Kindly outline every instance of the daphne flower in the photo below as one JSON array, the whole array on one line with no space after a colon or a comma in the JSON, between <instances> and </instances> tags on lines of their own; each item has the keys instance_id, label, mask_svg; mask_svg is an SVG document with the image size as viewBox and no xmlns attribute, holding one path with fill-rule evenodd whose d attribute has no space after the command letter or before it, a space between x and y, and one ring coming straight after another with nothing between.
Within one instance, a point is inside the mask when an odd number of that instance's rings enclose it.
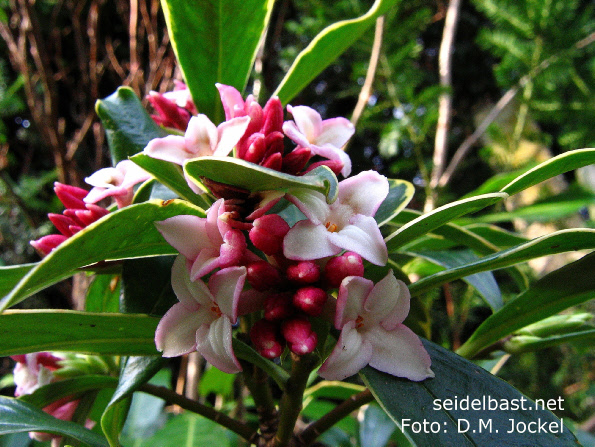
<instances>
[{"instance_id":1,"label":"daphne flower","mask_svg":"<svg viewBox=\"0 0 595 447\"><path fill-rule=\"evenodd\" d=\"M328 206L326 199L322 193L303 189L290 191L288 197L306 216L309 220L303 220L294 225L284 239L284 254L287 258L297 260L312 260L339 254L343 250L353 251L376 265L385 265L388 258L386 245L376 222L373 217L377 210L388 194L389 188L388 179L373 171L366 171L340 182L337 201Z\"/></svg>"},{"instance_id":2,"label":"daphne flower","mask_svg":"<svg viewBox=\"0 0 595 447\"><path fill-rule=\"evenodd\" d=\"M123 160L114 167L100 169L89 177L85 178L85 182L93 187L84 199L84 203L96 203L108 197L114 197L119 208L131 205L134 194L133 187L137 184L149 179L151 176L145 171L133 162L129 160Z\"/></svg>"},{"instance_id":3,"label":"daphne flower","mask_svg":"<svg viewBox=\"0 0 595 447\"><path fill-rule=\"evenodd\" d=\"M191 118L184 136L176 135L169 135L165 137L151 140L144 151L149 156L181 165L187 160L203 156L227 156L242 137L250 121L249 117L245 116L231 119L222 123L218 126L212 123L206 115L200 114Z\"/></svg>"},{"instance_id":4,"label":"daphne flower","mask_svg":"<svg viewBox=\"0 0 595 447\"><path fill-rule=\"evenodd\" d=\"M218 271L211 276L207 285L201 281L191 281L186 268L184 256L178 256L172 269L172 286L179 301L162 318L156 330L155 341L158 350L162 351L164 357L174 357L197 350L214 366L227 373L237 373L242 369L232 350L232 325L236 322L238 314L238 303L246 276L246 267L231 267Z\"/></svg>"},{"instance_id":5,"label":"daphne flower","mask_svg":"<svg viewBox=\"0 0 595 447\"><path fill-rule=\"evenodd\" d=\"M344 177L348 177L351 172L351 161L349 157L342 149L349 139L355 132L354 126L345 118L340 117L323 120L318 112L311 108L306 106L299 106L293 107L289 104L286 109L293 115L294 121L288 121L283 124L283 131L289 138L302 147L309 148L313 154L322 156L331 160L337 160L343 163L343 167L341 172Z\"/></svg>"},{"instance_id":6,"label":"daphne flower","mask_svg":"<svg viewBox=\"0 0 595 447\"><path fill-rule=\"evenodd\" d=\"M237 265L245 253L246 243L244 236L240 230L233 229L221 216L225 215L224 199L220 199L208 209L206 218L190 215L180 215L155 223L158 229L169 244L178 250L190 263L190 277L192 281L209 273L217 268L223 268Z\"/></svg>"},{"instance_id":7,"label":"daphne flower","mask_svg":"<svg viewBox=\"0 0 595 447\"><path fill-rule=\"evenodd\" d=\"M398 377L403 377L415 381L419 381L435 376L430 368L431 360L420 339L408 328L402 324L409 311L410 303L410 294L405 284L395 278L391 271L386 277L375 285L371 281L361 277L348 277L343 281L339 290L336 306L335 327L341 331L337 344L319 370L319 374L327 380L341 380L356 373L367 364L376 369Z\"/></svg>"}]
</instances>

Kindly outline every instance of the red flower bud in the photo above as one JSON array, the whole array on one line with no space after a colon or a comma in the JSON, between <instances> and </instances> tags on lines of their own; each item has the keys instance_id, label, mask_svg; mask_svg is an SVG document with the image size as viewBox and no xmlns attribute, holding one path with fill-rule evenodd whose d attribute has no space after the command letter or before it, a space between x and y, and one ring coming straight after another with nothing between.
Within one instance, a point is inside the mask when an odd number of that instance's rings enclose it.
<instances>
[{"instance_id":1,"label":"red flower bud","mask_svg":"<svg viewBox=\"0 0 595 447\"><path fill-rule=\"evenodd\" d=\"M353 252L347 252L342 255L329 260L326 265L324 275L329 286L333 288L338 288L345 277L352 276L363 276L364 272L364 265L361 256Z\"/></svg>"},{"instance_id":2,"label":"red flower bud","mask_svg":"<svg viewBox=\"0 0 595 447\"><path fill-rule=\"evenodd\" d=\"M281 329L283 336L288 343L289 349L296 354L303 355L311 352L315 349L317 342L317 337L316 332L312 331L311 324L306 318L301 317L297 317L286 321L282 325Z\"/></svg>"},{"instance_id":3,"label":"red flower bud","mask_svg":"<svg viewBox=\"0 0 595 447\"><path fill-rule=\"evenodd\" d=\"M282 167L282 157L281 153L277 152L271 155L260 164L264 167L278 171L280 171Z\"/></svg>"},{"instance_id":4,"label":"red flower bud","mask_svg":"<svg viewBox=\"0 0 595 447\"><path fill-rule=\"evenodd\" d=\"M285 344L283 339L280 337L277 325L266 320L260 320L255 323L250 331L250 337L255 348L263 357L271 359L280 356L284 349Z\"/></svg>"},{"instance_id":5,"label":"red flower bud","mask_svg":"<svg viewBox=\"0 0 595 447\"><path fill-rule=\"evenodd\" d=\"M252 288L258 291L264 291L278 286L281 281L281 277L279 271L269 263L266 261L257 261L247 265L247 280Z\"/></svg>"},{"instance_id":6,"label":"red flower bud","mask_svg":"<svg viewBox=\"0 0 595 447\"><path fill-rule=\"evenodd\" d=\"M51 213L47 215L49 219L54 225L58 230L61 233L65 236L69 237L73 235L73 234L69 227L74 226L79 226L78 222L65 215Z\"/></svg>"},{"instance_id":7,"label":"red flower bud","mask_svg":"<svg viewBox=\"0 0 595 447\"><path fill-rule=\"evenodd\" d=\"M62 203L66 208L75 209L85 209L85 203L83 200L89 192L84 189L69 185L58 183L60 182L54 182L54 190L57 196Z\"/></svg>"},{"instance_id":8,"label":"red flower bud","mask_svg":"<svg viewBox=\"0 0 595 447\"><path fill-rule=\"evenodd\" d=\"M289 225L279 215L271 214L260 217L253 222L253 228L249 231L249 236L254 246L268 255L273 255L280 252L282 248L283 239L289 230Z\"/></svg>"},{"instance_id":9,"label":"red flower bud","mask_svg":"<svg viewBox=\"0 0 595 447\"><path fill-rule=\"evenodd\" d=\"M310 284L315 282L319 280L320 276L320 267L315 262L311 261L302 261L288 267L286 273L289 280L303 284Z\"/></svg>"},{"instance_id":10,"label":"red flower bud","mask_svg":"<svg viewBox=\"0 0 595 447\"><path fill-rule=\"evenodd\" d=\"M315 287L305 287L300 289L294 294L292 302L294 306L310 316L317 316L321 314L327 299L327 293L322 289Z\"/></svg>"},{"instance_id":11,"label":"red flower bud","mask_svg":"<svg viewBox=\"0 0 595 447\"><path fill-rule=\"evenodd\" d=\"M282 171L294 175L295 175L302 171L312 156L310 148L298 147L283 158L283 164Z\"/></svg>"},{"instance_id":12,"label":"red flower bud","mask_svg":"<svg viewBox=\"0 0 595 447\"><path fill-rule=\"evenodd\" d=\"M292 300L291 295L287 293L281 293L277 294L270 294L266 296L264 303L264 318L269 321L281 321L287 318L293 314L293 308L291 304Z\"/></svg>"},{"instance_id":13,"label":"red flower bud","mask_svg":"<svg viewBox=\"0 0 595 447\"><path fill-rule=\"evenodd\" d=\"M29 242L33 247L42 254L45 255L49 254L51 251L63 242L69 238L63 235L53 234L51 235L45 236L37 240Z\"/></svg>"},{"instance_id":14,"label":"red flower bud","mask_svg":"<svg viewBox=\"0 0 595 447\"><path fill-rule=\"evenodd\" d=\"M281 102L277 96L270 98L266 104L263 111L264 115L264 124L262 130L262 132L266 135L275 131L282 132L283 118L283 107Z\"/></svg>"}]
</instances>

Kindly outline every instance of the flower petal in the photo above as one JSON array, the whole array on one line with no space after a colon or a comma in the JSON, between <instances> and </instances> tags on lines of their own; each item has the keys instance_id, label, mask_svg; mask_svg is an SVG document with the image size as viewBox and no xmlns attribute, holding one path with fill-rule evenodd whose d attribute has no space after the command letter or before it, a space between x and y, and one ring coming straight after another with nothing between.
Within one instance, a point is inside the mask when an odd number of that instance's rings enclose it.
<instances>
[{"instance_id":1,"label":"flower petal","mask_svg":"<svg viewBox=\"0 0 595 447\"><path fill-rule=\"evenodd\" d=\"M364 171L339 183L339 187L338 200L343 204L347 204L354 210L354 214L362 214L368 216L374 216L377 210L387 196L389 191L389 184L387 178L374 171Z\"/></svg>"},{"instance_id":2,"label":"flower petal","mask_svg":"<svg viewBox=\"0 0 595 447\"><path fill-rule=\"evenodd\" d=\"M189 260L194 260L204 248L211 248L212 244L207 236L206 219L191 215L178 215L162 221L155 222L155 225L167 242L175 248Z\"/></svg>"},{"instance_id":3,"label":"flower petal","mask_svg":"<svg viewBox=\"0 0 595 447\"><path fill-rule=\"evenodd\" d=\"M283 253L288 259L299 260L313 260L335 255L339 253L342 249L329 242L328 234L330 234L323 225L316 225L309 221L304 220L295 224L289 231L285 237L283 243Z\"/></svg>"},{"instance_id":4,"label":"flower petal","mask_svg":"<svg viewBox=\"0 0 595 447\"><path fill-rule=\"evenodd\" d=\"M335 320L335 327L340 330L350 321L355 321L359 316L363 314L364 304L369 294L373 289L374 285L372 281L361 277L351 276L344 279L340 286L337 298Z\"/></svg>"},{"instance_id":5,"label":"flower petal","mask_svg":"<svg viewBox=\"0 0 595 447\"><path fill-rule=\"evenodd\" d=\"M287 200L288 200L298 207L299 210L313 223L318 225L326 223L331 213L331 209L327 203L325 196L321 193L303 188L298 188L294 189L290 189L286 196Z\"/></svg>"},{"instance_id":6,"label":"flower petal","mask_svg":"<svg viewBox=\"0 0 595 447\"><path fill-rule=\"evenodd\" d=\"M163 357L173 357L186 354L195 350L196 344L196 331L204 322L207 316L204 312L200 312L200 307L197 303L195 308L191 308L186 306L181 303L175 303L162 318L159 323L156 330L155 339L156 346L158 350L163 352Z\"/></svg>"},{"instance_id":7,"label":"flower petal","mask_svg":"<svg viewBox=\"0 0 595 447\"><path fill-rule=\"evenodd\" d=\"M386 245L375 220L371 217L362 215L356 215L351 219L350 224L337 232L333 233L329 232L327 237L330 243L343 249L355 252L372 263L378 265L385 265L388 259L388 255Z\"/></svg>"},{"instance_id":8,"label":"flower petal","mask_svg":"<svg viewBox=\"0 0 595 447\"><path fill-rule=\"evenodd\" d=\"M238 361L233 352L232 345L232 327L231 323L227 317L221 317L212 322L209 326L205 325L201 326L196 333L196 341L197 349L209 363L226 373L236 373L241 371L242 369Z\"/></svg>"},{"instance_id":9,"label":"flower petal","mask_svg":"<svg viewBox=\"0 0 595 447\"><path fill-rule=\"evenodd\" d=\"M387 373L399 377L403 377L415 381L419 381L429 378L434 377L434 372L430 369L431 363L431 359L417 335L404 325L398 325L394 330L387 331L378 325L365 333L365 338L373 345L373 354L369 364L374 368Z\"/></svg>"},{"instance_id":10,"label":"flower petal","mask_svg":"<svg viewBox=\"0 0 595 447\"><path fill-rule=\"evenodd\" d=\"M319 146L331 145L337 148L342 148L355 132L355 127L350 121L342 117L338 117L325 120L322 123L321 132L317 138L315 144Z\"/></svg>"},{"instance_id":11,"label":"flower petal","mask_svg":"<svg viewBox=\"0 0 595 447\"><path fill-rule=\"evenodd\" d=\"M372 346L355 328L355 322L351 321L345 325L338 340L337 344L329 356L319 369L318 374L328 380L342 380L356 373L361 369L368 364L373 354L373 350Z\"/></svg>"},{"instance_id":12,"label":"flower petal","mask_svg":"<svg viewBox=\"0 0 595 447\"><path fill-rule=\"evenodd\" d=\"M216 88L218 89L223 107L225 112L226 120L229 120L235 117L240 116L240 114L244 113L244 101L239 91L233 87L227 85L216 83Z\"/></svg>"},{"instance_id":13,"label":"flower petal","mask_svg":"<svg viewBox=\"0 0 595 447\"><path fill-rule=\"evenodd\" d=\"M168 135L168 136L151 140L145 148L143 152L151 157L181 165L188 159L193 157L186 149L185 139L183 136L173 135Z\"/></svg>"},{"instance_id":14,"label":"flower petal","mask_svg":"<svg viewBox=\"0 0 595 447\"><path fill-rule=\"evenodd\" d=\"M213 155L218 156L227 156L242 137L244 134L250 122L250 117L246 116L242 117L238 117L222 123L218 126L218 143Z\"/></svg>"},{"instance_id":15,"label":"flower petal","mask_svg":"<svg viewBox=\"0 0 595 447\"><path fill-rule=\"evenodd\" d=\"M295 122L299 130L306 138L308 142L315 143L322 130L322 119L319 113L315 110L306 106L295 106L295 108L288 104L287 109L293 116Z\"/></svg>"},{"instance_id":16,"label":"flower petal","mask_svg":"<svg viewBox=\"0 0 595 447\"><path fill-rule=\"evenodd\" d=\"M237 319L238 307L238 303L244 284L247 272L245 267L231 267L223 269L213 274L209 280L209 288L213 295L216 302L223 313L230 318L231 322L235 323Z\"/></svg>"},{"instance_id":17,"label":"flower petal","mask_svg":"<svg viewBox=\"0 0 595 447\"><path fill-rule=\"evenodd\" d=\"M396 327L405 320L409 312L410 306L410 295L409 290L404 282L396 279L391 269L388 275L376 284L364 303L364 308L373 321L380 322L383 328L390 331Z\"/></svg>"},{"instance_id":18,"label":"flower petal","mask_svg":"<svg viewBox=\"0 0 595 447\"><path fill-rule=\"evenodd\" d=\"M282 129L285 135L299 146L306 147L310 147L310 143L305 135L301 133L294 121L287 121L283 123Z\"/></svg>"},{"instance_id":19,"label":"flower petal","mask_svg":"<svg viewBox=\"0 0 595 447\"><path fill-rule=\"evenodd\" d=\"M330 160L336 160L340 161L343 165L341 170L341 174L345 177L349 176L351 172L352 166L351 160L348 154L340 148L330 145L311 145L310 148L313 154L321 156Z\"/></svg>"},{"instance_id":20,"label":"flower petal","mask_svg":"<svg viewBox=\"0 0 595 447\"><path fill-rule=\"evenodd\" d=\"M193 262L190 272L190 277L191 281L195 281L199 278L209 273L219 266L219 250L216 248L207 248L203 249Z\"/></svg>"},{"instance_id":21,"label":"flower petal","mask_svg":"<svg viewBox=\"0 0 595 447\"><path fill-rule=\"evenodd\" d=\"M188 307L194 307L198 304L203 305L209 305L212 300L212 295L204 282L200 281L191 281L189 275L187 264L187 259L182 255L178 255L174 261L171 273L171 281L172 287L176 296L181 303Z\"/></svg>"}]
</instances>

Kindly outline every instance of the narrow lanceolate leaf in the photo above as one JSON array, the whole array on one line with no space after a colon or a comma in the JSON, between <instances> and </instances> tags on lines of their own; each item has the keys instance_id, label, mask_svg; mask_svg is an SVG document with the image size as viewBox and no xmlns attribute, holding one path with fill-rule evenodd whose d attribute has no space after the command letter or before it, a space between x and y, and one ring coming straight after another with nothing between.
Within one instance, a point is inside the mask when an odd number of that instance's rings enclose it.
<instances>
[{"instance_id":1,"label":"narrow lanceolate leaf","mask_svg":"<svg viewBox=\"0 0 595 447\"><path fill-rule=\"evenodd\" d=\"M567 343L578 343L587 346L593 346L595 342L595 328L589 327L582 330L565 334L556 335L542 338L533 336L515 336L504 344L503 348L507 353L518 354L543 349Z\"/></svg>"},{"instance_id":2,"label":"narrow lanceolate leaf","mask_svg":"<svg viewBox=\"0 0 595 447\"><path fill-rule=\"evenodd\" d=\"M389 191L388 195L378 209L374 217L380 227L381 226L388 222L403 210L411 200L415 192L414 186L409 182L403 180L389 179Z\"/></svg>"},{"instance_id":3,"label":"narrow lanceolate leaf","mask_svg":"<svg viewBox=\"0 0 595 447\"><path fill-rule=\"evenodd\" d=\"M499 287L492 273L490 272L482 272L461 278L466 282L475 288L479 294L483 297L486 302L493 310L498 310L503 306L502 297ZM427 251L407 252L413 255L421 257L441 266L447 268L452 268L477 261L478 257L470 250L446 250L444 251Z\"/></svg>"},{"instance_id":4,"label":"narrow lanceolate leaf","mask_svg":"<svg viewBox=\"0 0 595 447\"><path fill-rule=\"evenodd\" d=\"M98 262L141 257L174 254L178 253L162 237L153 223L180 214L204 216L202 209L193 206L189 203L177 200L167 201L154 200L121 209L102 218L65 241L47 256L21 280L11 292L0 301L0 311L16 304L32 294L74 274L78 268L84 267Z\"/></svg>"},{"instance_id":5,"label":"narrow lanceolate leaf","mask_svg":"<svg viewBox=\"0 0 595 447\"><path fill-rule=\"evenodd\" d=\"M567 152L553 158L533 168L517 178L501 189L501 191L512 195L548 179L572 170L595 163L595 148L586 148Z\"/></svg>"},{"instance_id":6,"label":"narrow lanceolate leaf","mask_svg":"<svg viewBox=\"0 0 595 447\"><path fill-rule=\"evenodd\" d=\"M542 408L547 402L533 402L507 383L489 373L478 366L435 344L424 340L424 345L432 359L432 367L436 378L418 382L397 378L369 367L364 368L360 373L380 404L402 431L418 446L496 447L505 446L576 446L576 440L569 429L549 411ZM537 432L537 424L544 425L548 428ZM426 422L426 429L419 428ZM526 429L535 426L535 431ZM511 420L516 424L513 428Z\"/></svg>"},{"instance_id":7,"label":"narrow lanceolate leaf","mask_svg":"<svg viewBox=\"0 0 595 447\"><path fill-rule=\"evenodd\" d=\"M17 399L0 396L0 414L2 414L2 418L0 418L0 435L24 432L46 432L75 439L88 446L93 447L106 447L108 445L103 437L73 422L59 420L30 404L21 401Z\"/></svg>"},{"instance_id":8,"label":"narrow lanceolate leaf","mask_svg":"<svg viewBox=\"0 0 595 447\"><path fill-rule=\"evenodd\" d=\"M104 389L105 388L116 388L118 383L118 379L114 377L101 375L83 375L85 376L75 377L57 381L41 387L36 390L31 394L20 396L19 400L29 403L39 408L43 408L51 403L63 398L72 396L75 397L88 391Z\"/></svg>"},{"instance_id":9,"label":"narrow lanceolate leaf","mask_svg":"<svg viewBox=\"0 0 595 447\"><path fill-rule=\"evenodd\" d=\"M119 447L118 439L129 411L132 395L138 388L150 380L164 365L164 359L160 357L151 356L153 357L128 357L123 360L123 366L121 371L118 385L112 397L101 418L101 426L109 442L111 447Z\"/></svg>"},{"instance_id":10,"label":"narrow lanceolate leaf","mask_svg":"<svg viewBox=\"0 0 595 447\"><path fill-rule=\"evenodd\" d=\"M266 0L161 0L170 38L185 80L200 113L206 114L215 122L219 122L223 119L221 103L215 83L230 85L242 91L246 84L254 62L259 44L267 27L274 1Z\"/></svg>"},{"instance_id":11,"label":"narrow lanceolate leaf","mask_svg":"<svg viewBox=\"0 0 595 447\"><path fill-rule=\"evenodd\" d=\"M302 176L294 176L257 165L240 159L229 157L202 157L186 162L184 170L188 177L200 183L202 176L212 181L234 186L252 192L273 190L277 192L287 192L293 189L310 189L321 193L327 196L327 200L330 204L335 200L338 192L338 181L333 172L327 166L321 166Z\"/></svg>"},{"instance_id":12,"label":"narrow lanceolate leaf","mask_svg":"<svg viewBox=\"0 0 595 447\"><path fill-rule=\"evenodd\" d=\"M207 209L210 205L206 198L193 192L188 185L179 166L169 162L153 158L143 153L139 153L130 158L131 160L155 177L158 181L169 188L181 198L185 199L198 206Z\"/></svg>"},{"instance_id":13,"label":"narrow lanceolate leaf","mask_svg":"<svg viewBox=\"0 0 595 447\"><path fill-rule=\"evenodd\" d=\"M393 252L400 247L416 238L425 234L461 216L475 212L502 200L509 196L505 193L493 193L457 201L438 208L430 213L424 214L404 225L385 239L389 252Z\"/></svg>"},{"instance_id":14,"label":"narrow lanceolate leaf","mask_svg":"<svg viewBox=\"0 0 595 447\"><path fill-rule=\"evenodd\" d=\"M65 351L92 354L131 355L155 355L159 354L155 347L154 336L159 319L148 315L105 313L96 313L60 310L44 310L22 311L9 310L0 315L0 356L5 356L44 351Z\"/></svg>"},{"instance_id":15,"label":"narrow lanceolate leaf","mask_svg":"<svg viewBox=\"0 0 595 447\"><path fill-rule=\"evenodd\" d=\"M341 21L329 26L319 33L315 38L296 58L285 77L281 82L274 94L278 96L283 104L287 103L348 48L371 26L375 23L376 18L382 15L391 8L396 8L400 0L376 0L370 10L363 16L353 19Z\"/></svg>"},{"instance_id":16,"label":"narrow lanceolate leaf","mask_svg":"<svg viewBox=\"0 0 595 447\"><path fill-rule=\"evenodd\" d=\"M96 111L105 129L112 158L113 165L143 150L149 141L155 138L165 137L166 132L153 121L144 108L141 102L132 89L125 87L120 87L115 93L102 100L98 100L96 104Z\"/></svg>"},{"instance_id":17,"label":"narrow lanceolate leaf","mask_svg":"<svg viewBox=\"0 0 595 447\"><path fill-rule=\"evenodd\" d=\"M535 283L532 287L516 298L510 301L501 309L486 319L458 351L460 355L471 358L480 351L519 329L553 315L567 308L595 297L595 253L591 253L579 260L565 266L547 275Z\"/></svg>"},{"instance_id":18,"label":"narrow lanceolate leaf","mask_svg":"<svg viewBox=\"0 0 595 447\"><path fill-rule=\"evenodd\" d=\"M486 256L475 262L462 266L442 271L422 279L409 287L412 295L418 295L447 282L480 272L494 270L506 267L535 258L564 252L595 248L595 230L589 229L570 229L560 231L534 239L528 242L494 254Z\"/></svg>"},{"instance_id":19,"label":"narrow lanceolate leaf","mask_svg":"<svg viewBox=\"0 0 595 447\"><path fill-rule=\"evenodd\" d=\"M37 263L29 263L31 264L26 264L11 266L4 266L0 267L0 297L4 296L12 290L30 270L36 267Z\"/></svg>"}]
</instances>

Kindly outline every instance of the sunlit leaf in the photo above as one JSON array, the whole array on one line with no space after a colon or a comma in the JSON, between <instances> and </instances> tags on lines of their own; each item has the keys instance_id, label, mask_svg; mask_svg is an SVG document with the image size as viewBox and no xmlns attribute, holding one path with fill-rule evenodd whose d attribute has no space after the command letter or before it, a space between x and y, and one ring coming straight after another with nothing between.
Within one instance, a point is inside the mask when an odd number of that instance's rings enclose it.
<instances>
[{"instance_id":1,"label":"sunlit leaf","mask_svg":"<svg viewBox=\"0 0 595 447\"><path fill-rule=\"evenodd\" d=\"M415 192L414 186L410 183L403 180L389 179L389 191L388 195L376 212L374 217L380 227L381 226L388 222L404 209L411 200Z\"/></svg>"}]
</instances>

